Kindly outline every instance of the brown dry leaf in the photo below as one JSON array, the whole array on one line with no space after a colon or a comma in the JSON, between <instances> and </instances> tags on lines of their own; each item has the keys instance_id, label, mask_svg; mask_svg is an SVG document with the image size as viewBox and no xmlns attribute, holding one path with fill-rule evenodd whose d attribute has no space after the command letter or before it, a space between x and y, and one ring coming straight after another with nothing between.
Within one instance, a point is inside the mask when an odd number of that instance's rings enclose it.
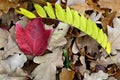
<instances>
[{"instance_id":1,"label":"brown dry leaf","mask_svg":"<svg viewBox=\"0 0 120 80\"><path fill-rule=\"evenodd\" d=\"M9 9L8 13L4 13L4 11L0 17L0 21L1 20L0 24L7 27L11 27L14 23L15 24L18 19L18 17L19 16L15 15L15 10L13 9Z\"/></svg>"},{"instance_id":2,"label":"brown dry leaf","mask_svg":"<svg viewBox=\"0 0 120 80\"><path fill-rule=\"evenodd\" d=\"M70 70L62 69L62 72L60 74L60 80L73 80L75 72Z\"/></svg>"},{"instance_id":3,"label":"brown dry leaf","mask_svg":"<svg viewBox=\"0 0 120 80\"><path fill-rule=\"evenodd\" d=\"M103 29L106 33L107 31L107 25L113 26L112 25L112 23L114 16L115 18L116 12L114 12L109 14L104 18L102 19L102 23Z\"/></svg>"},{"instance_id":4,"label":"brown dry leaf","mask_svg":"<svg viewBox=\"0 0 120 80\"><path fill-rule=\"evenodd\" d=\"M1 10L6 13L7 13L10 8L15 8L19 6L22 7L26 7L27 5L27 3L19 3L19 0L0 0L0 10Z\"/></svg>"},{"instance_id":5,"label":"brown dry leaf","mask_svg":"<svg viewBox=\"0 0 120 80\"><path fill-rule=\"evenodd\" d=\"M120 16L120 0L99 0L98 3L99 4L101 8L108 8L112 10L112 12L117 12L117 15Z\"/></svg>"},{"instance_id":6,"label":"brown dry leaf","mask_svg":"<svg viewBox=\"0 0 120 80\"><path fill-rule=\"evenodd\" d=\"M98 53L99 51L98 46L99 44L94 40L88 36L84 36L84 39L83 37L79 44L76 45L80 48L79 49L85 48L83 47L87 47L87 52L91 54L92 55L94 55L94 53Z\"/></svg>"},{"instance_id":7,"label":"brown dry leaf","mask_svg":"<svg viewBox=\"0 0 120 80\"><path fill-rule=\"evenodd\" d=\"M92 8L88 5L85 3L81 4L76 4L69 6L72 8L77 11L79 12L77 13L84 14L86 10L93 10L93 8Z\"/></svg>"},{"instance_id":8,"label":"brown dry leaf","mask_svg":"<svg viewBox=\"0 0 120 80\"><path fill-rule=\"evenodd\" d=\"M90 7L94 10L101 13L104 13L104 10L101 10L101 8L97 6L97 3L94 3L93 0L87 0L87 3L89 6ZM95 1L96 0L94 0L94 1Z\"/></svg>"}]
</instances>

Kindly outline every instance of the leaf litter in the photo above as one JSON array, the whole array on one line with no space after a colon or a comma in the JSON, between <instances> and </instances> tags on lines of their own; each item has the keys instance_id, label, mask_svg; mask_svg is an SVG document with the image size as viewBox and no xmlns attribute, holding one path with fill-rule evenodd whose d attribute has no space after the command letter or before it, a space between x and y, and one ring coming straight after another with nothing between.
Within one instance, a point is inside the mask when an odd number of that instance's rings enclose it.
<instances>
[{"instance_id":1,"label":"leaf litter","mask_svg":"<svg viewBox=\"0 0 120 80\"><path fill-rule=\"evenodd\" d=\"M120 78L120 68L119 70L120 63L119 54L120 52L119 41L120 17L119 0L114 1L112 0L111 1L107 0L106 1L102 0L77 0L73 1L69 0L32 0L28 1L20 0L6 0L4 1L0 1L0 11L1 9L0 16L0 80L105 80L103 79L112 80L119 80ZM52 4L59 3L65 6L67 5L81 14L83 14L88 18L89 18L97 24L99 28L102 28L106 34L107 34L112 46L112 51L111 56L108 56L104 50L97 42L87 35L79 30L68 24L59 21L53 20L44 19L44 18L39 21L38 18L32 20L20 15L15 12L18 7L22 7L32 11L36 14L36 11L35 13L32 3L36 2L42 5L46 5L46 1L48 1L52 3ZM67 57L65 57L64 52L65 49L66 51ZM8 5L7 8L3 6ZM24 42L24 40L28 41L28 42ZM66 64L70 64L67 66L66 68ZM39 23L37 25L37 20ZM33 21L36 20L35 22ZM49 32L47 33L44 32Z\"/></svg>"}]
</instances>

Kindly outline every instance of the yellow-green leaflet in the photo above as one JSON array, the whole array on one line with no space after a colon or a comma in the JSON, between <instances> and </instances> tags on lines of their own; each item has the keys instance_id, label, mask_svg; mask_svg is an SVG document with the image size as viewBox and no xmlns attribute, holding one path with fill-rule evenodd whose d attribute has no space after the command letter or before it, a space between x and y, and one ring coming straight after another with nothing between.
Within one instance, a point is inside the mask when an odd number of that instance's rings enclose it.
<instances>
[{"instance_id":1,"label":"yellow-green leaflet","mask_svg":"<svg viewBox=\"0 0 120 80\"><path fill-rule=\"evenodd\" d=\"M79 20L80 24L79 29L83 31L84 32L86 32L86 23L87 19L82 15L80 17L80 22Z\"/></svg>"},{"instance_id":2,"label":"yellow-green leaflet","mask_svg":"<svg viewBox=\"0 0 120 80\"><path fill-rule=\"evenodd\" d=\"M111 44L108 40L107 44L106 49L105 49L108 54L112 53L111 52Z\"/></svg>"},{"instance_id":3,"label":"yellow-green leaflet","mask_svg":"<svg viewBox=\"0 0 120 80\"><path fill-rule=\"evenodd\" d=\"M55 14L53 9L50 3L47 3L47 6L44 6L44 10L45 9L47 13L50 18L55 19Z\"/></svg>"},{"instance_id":4,"label":"yellow-green leaflet","mask_svg":"<svg viewBox=\"0 0 120 80\"><path fill-rule=\"evenodd\" d=\"M89 18L87 21L86 27L87 25L85 33L89 35L91 35L93 31L92 32L92 28L93 24L92 26L91 21Z\"/></svg>"},{"instance_id":5,"label":"yellow-green leaflet","mask_svg":"<svg viewBox=\"0 0 120 80\"><path fill-rule=\"evenodd\" d=\"M37 12L40 16L40 17L45 18L45 17L48 18L48 17L50 18L59 20L69 24L73 26L87 34L94 39L104 48L108 55L110 55L111 51L111 44L108 40L107 36L103 31L102 29L99 29L95 23L89 19L85 18L84 15L79 15L79 13L77 11L73 10L71 10L67 5L66 10L62 8L60 4L55 4L55 9L52 7L50 3L47 3L47 6L43 6L45 7L43 8L39 5L38 4L36 5L40 7L38 10L35 6L35 8ZM17 11L17 12L26 16L30 18L36 17L34 14L24 9L20 11ZM28 16L28 14L29 12L31 16L32 15L33 17Z\"/></svg>"},{"instance_id":6,"label":"yellow-green leaflet","mask_svg":"<svg viewBox=\"0 0 120 80\"><path fill-rule=\"evenodd\" d=\"M62 9L61 5L57 4L55 4L55 10L57 18L57 19L65 22L66 20L65 12L64 9Z\"/></svg>"},{"instance_id":7,"label":"yellow-green leaflet","mask_svg":"<svg viewBox=\"0 0 120 80\"><path fill-rule=\"evenodd\" d=\"M80 20L79 15L77 11L73 11L73 18L74 22L73 20L73 26L77 26L75 27L79 28L80 24L79 20L80 22L79 18Z\"/></svg>"},{"instance_id":8,"label":"yellow-green leaflet","mask_svg":"<svg viewBox=\"0 0 120 80\"><path fill-rule=\"evenodd\" d=\"M35 14L34 14L31 12L23 8L18 9L20 10L16 10L17 13L22 14L27 17L31 19L36 18Z\"/></svg>"},{"instance_id":9,"label":"yellow-green leaflet","mask_svg":"<svg viewBox=\"0 0 120 80\"><path fill-rule=\"evenodd\" d=\"M99 30L101 29L97 28L97 25L93 22L91 20L92 30L93 28L92 33L92 37L95 39L97 39Z\"/></svg>"},{"instance_id":10,"label":"yellow-green leaflet","mask_svg":"<svg viewBox=\"0 0 120 80\"><path fill-rule=\"evenodd\" d=\"M104 41L101 43L103 48L105 48L107 44L108 38L107 40L107 36L104 32Z\"/></svg>"},{"instance_id":11,"label":"yellow-green leaflet","mask_svg":"<svg viewBox=\"0 0 120 80\"><path fill-rule=\"evenodd\" d=\"M44 17L46 17L46 13L42 7L38 4L34 3L34 7L36 10L36 11L40 17L46 18Z\"/></svg>"},{"instance_id":12,"label":"yellow-green leaflet","mask_svg":"<svg viewBox=\"0 0 120 80\"><path fill-rule=\"evenodd\" d=\"M66 23L71 24L73 24L73 16L71 11L69 7L67 5L66 12Z\"/></svg>"}]
</instances>

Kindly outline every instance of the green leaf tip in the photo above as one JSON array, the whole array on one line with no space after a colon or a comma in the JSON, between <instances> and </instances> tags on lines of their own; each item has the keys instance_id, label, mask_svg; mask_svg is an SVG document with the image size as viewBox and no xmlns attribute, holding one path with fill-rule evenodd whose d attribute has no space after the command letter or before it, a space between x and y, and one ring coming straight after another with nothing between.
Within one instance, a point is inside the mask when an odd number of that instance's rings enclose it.
<instances>
[{"instance_id":1,"label":"green leaf tip","mask_svg":"<svg viewBox=\"0 0 120 80\"><path fill-rule=\"evenodd\" d=\"M19 10L16 10L16 12L25 16L31 19L36 18L36 15L29 11L23 8L19 8Z\"/></svg>"}]
</instances>

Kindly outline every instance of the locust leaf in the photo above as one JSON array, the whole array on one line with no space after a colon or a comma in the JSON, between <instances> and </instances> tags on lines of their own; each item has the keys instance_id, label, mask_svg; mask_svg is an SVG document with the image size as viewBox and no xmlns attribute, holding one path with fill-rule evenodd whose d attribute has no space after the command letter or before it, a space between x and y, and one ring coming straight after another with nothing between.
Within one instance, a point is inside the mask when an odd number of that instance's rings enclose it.
<instances>
[{"instance_id":1,"label":"locust leaf","mask_svg":"<svg viewBox=\"0 0 120 80\"><path fill-rule=\"evenodd\" d=\"M53 30L45 30L43 23L41 19L42 18L37 18L33 20L34 21L29 22L26 28L24 29L20 24L16 23L16 40L20 49L26 54L35 56L42 55L46 49L47 47L49 38L52 31Z\"/></svg>"},{"instance_id":2,"label":"locust leaf","mask_svg":"<svg viewBox=\"0 0 120 80\"><path fill-rule=\"evenodd\" d=\"M71 10L68 8L65 10L63 9L61 5L57 4L55 4L55 10L54 8L55 13L54 14L56 15L55 19L62 21L66 23L69 23L73 26L87 34L95 40L104 48L108 55L111 53L111 44L107 38L106 40L107 36L103 31L103 30L98 28L96 24L92 23L94 22L84 17L84 15L82 15L80 16L77 11L73 10ZM53 14L49 14L46 12L49 16L47 17L52 18L50 16L54 15ZM53 10L52 9L48 10L52 12ZM51 8L51 6L47 6L50 8ZM38 13L39 15L41 14L39 13ZM70 19L71 19L71 20L67 20ZM71 21L69 22L67 21ZM71 22L72 21L72 24ZM79 22L81 23L78 23ZM102 37L99 37L100 36Z\"/></svg>"}]
</instances>

